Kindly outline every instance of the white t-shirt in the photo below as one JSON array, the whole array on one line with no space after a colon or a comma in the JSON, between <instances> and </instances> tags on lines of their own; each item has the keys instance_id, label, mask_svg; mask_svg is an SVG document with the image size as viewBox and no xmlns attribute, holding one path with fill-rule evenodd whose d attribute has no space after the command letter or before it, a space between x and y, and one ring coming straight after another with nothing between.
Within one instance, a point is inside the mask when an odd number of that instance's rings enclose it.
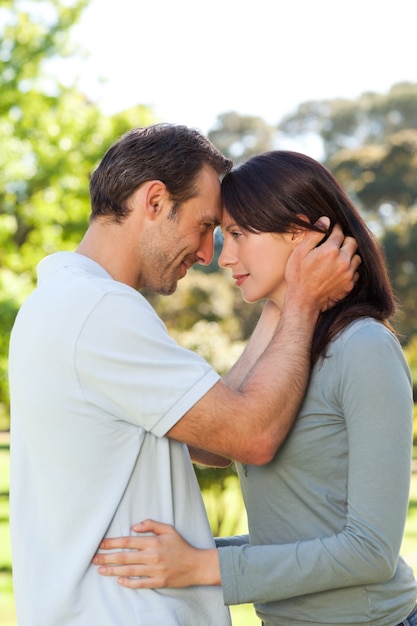
<instances>
[{"instance_id":1,"label":"white t-shirt","mask_svg":"<svg viewBox=\"0 0 417 626\"><path fill-rule=\"evenodd\" d=\"M19 626L223 626L231 623L219 586L168 590L134 590L122 588L115 579L100 576L90 562L102 538L132 534L131 524L150 517L173 525L196 547L214 546L200 492L186 446L163 436L220 378L200 356L176 345L149 303L138 292L112 279L102 267L80 254L63 252L46 257L38 266L38 287L21 308L12 333L9 363L11 402L11 528L14 586Z\"/></svg>"}]
</instances>

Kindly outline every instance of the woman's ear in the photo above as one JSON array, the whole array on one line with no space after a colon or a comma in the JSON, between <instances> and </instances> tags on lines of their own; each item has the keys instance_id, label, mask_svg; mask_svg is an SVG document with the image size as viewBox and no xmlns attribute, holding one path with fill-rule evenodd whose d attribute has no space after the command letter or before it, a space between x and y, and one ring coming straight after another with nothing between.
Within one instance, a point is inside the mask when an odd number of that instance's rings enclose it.
<instances>
[{"instance_id":1,"label":"woman's ear","mask_svg":"<svg viewBox=\"0 0 417 626\"><path fill-rule=\"evenodd\" d=\"M305 235L307 229L299 228L296 229L298 230L294 230L291 234L291 239L292 243L296 244L300 243L303 239Z\"/></svg>"},{"instance_id":2,"label":"woman's ear","mask_svg":"<svg viewBox=\"0 0 417 626\"><path fill-rule=\"evenodd\" d=\"M291 240L293 244L298 245L303 239L305 235L308 228L304 228L300 225L296 224L298 225L293 225L291 235ZM310 224L310 221L306 215L302 214L297 214L297 218L301 221L306 222L306 224Z\"/></svg>"}]
</instances>

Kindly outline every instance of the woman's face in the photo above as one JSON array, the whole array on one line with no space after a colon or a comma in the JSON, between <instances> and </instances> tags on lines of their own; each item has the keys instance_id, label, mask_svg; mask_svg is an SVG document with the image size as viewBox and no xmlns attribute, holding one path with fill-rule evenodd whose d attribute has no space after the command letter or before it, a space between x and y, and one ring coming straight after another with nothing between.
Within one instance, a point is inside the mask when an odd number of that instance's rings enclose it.
<instances>
[{"instance_id":1,"label":"woman's face","mask_svg":"<svg viewBox=\"0 0 417 626\"><path fill-rule=\"evenodd\" d=\"M243 299L247 302L254 302L261 299L269 299L275 302L279 308L282 308L286 289L285 276L285 270L288 259L295 245L293 233L253 233L242 228L237 225L226 210L224 209L221 226L224 238L223 249L219 259L219 266L230 268L236 284L241 290Z\"/></svg>"}]
</instances>

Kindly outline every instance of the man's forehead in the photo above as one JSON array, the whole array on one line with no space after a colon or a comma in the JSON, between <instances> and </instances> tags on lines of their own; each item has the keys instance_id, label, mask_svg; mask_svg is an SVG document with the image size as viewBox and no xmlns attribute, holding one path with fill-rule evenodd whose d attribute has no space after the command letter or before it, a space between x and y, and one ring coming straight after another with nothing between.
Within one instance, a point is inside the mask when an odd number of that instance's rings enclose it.
<instances>
[{"instance_id":1,"label":"man's forehead","mask_svg":"<svg viewBox=\"0 0 417 626\"><path fill-rule=\"evenodd\" d=\"M187 216L187 219L192 219L201 224L216 226L220 225L222 217L222 209L220 203L216 207L216 203L202 196L196 196L182 204L182 208L183 214Z\"/></svg>"},{"instance_id":2,"label":"man's forehead","mask_svg":"<svg viewBox=\"0 0 417 626\"><path fill-rule=\"evenodd\" d=\"M198 205L198 214L199 220L203 223L207 224L220 225L222 220L223 212L222 207L220 202L216 203L211 197L209 200L200 197Z\"/></svg>"}]
</instances>

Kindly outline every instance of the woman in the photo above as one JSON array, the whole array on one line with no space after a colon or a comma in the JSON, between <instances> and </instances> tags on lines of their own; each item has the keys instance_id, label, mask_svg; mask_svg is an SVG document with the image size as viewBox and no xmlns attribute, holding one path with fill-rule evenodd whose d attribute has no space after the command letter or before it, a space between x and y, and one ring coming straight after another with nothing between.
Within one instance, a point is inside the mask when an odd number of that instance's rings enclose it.
<instances>
[{"instance_id":1,"label":"woman","mask_svg":"<svg viewBox=\"0 0 417 626\"><path fill-rule=\"evenodd\" d=\"M394 626L398 624L417 624L416 585L412 570L399 555L408 506L412 437L412 399L410 375L399 344L388 321L395 312L395 303L381 252L362 218L331 174L315 160L295 152L278 151L256 156L225 176L222 187L225 210L223 223L224 245L219 264L230 268L246 302L268 299L260 324L274 317L273 305L281 309L286 294L285 271L287 259L322 214L356 239L361 260L360 277L351 293L320 316L313 339L311 382L294 427L272 462L264 467L237 465L248 518L249 536L219 539L217 550L197 550L182 540L172 527L149 520L134 527L137 532L154 532L154 537L140 536L104 542L103 549L127 547L137 551L97 556L95 563L118 565L100 568L102 575L120 575L119 583L129 587L185 586L203 584L222 584L225 604L253 602L264 625L353 625Z\"/></svg>"}]
</instances>

